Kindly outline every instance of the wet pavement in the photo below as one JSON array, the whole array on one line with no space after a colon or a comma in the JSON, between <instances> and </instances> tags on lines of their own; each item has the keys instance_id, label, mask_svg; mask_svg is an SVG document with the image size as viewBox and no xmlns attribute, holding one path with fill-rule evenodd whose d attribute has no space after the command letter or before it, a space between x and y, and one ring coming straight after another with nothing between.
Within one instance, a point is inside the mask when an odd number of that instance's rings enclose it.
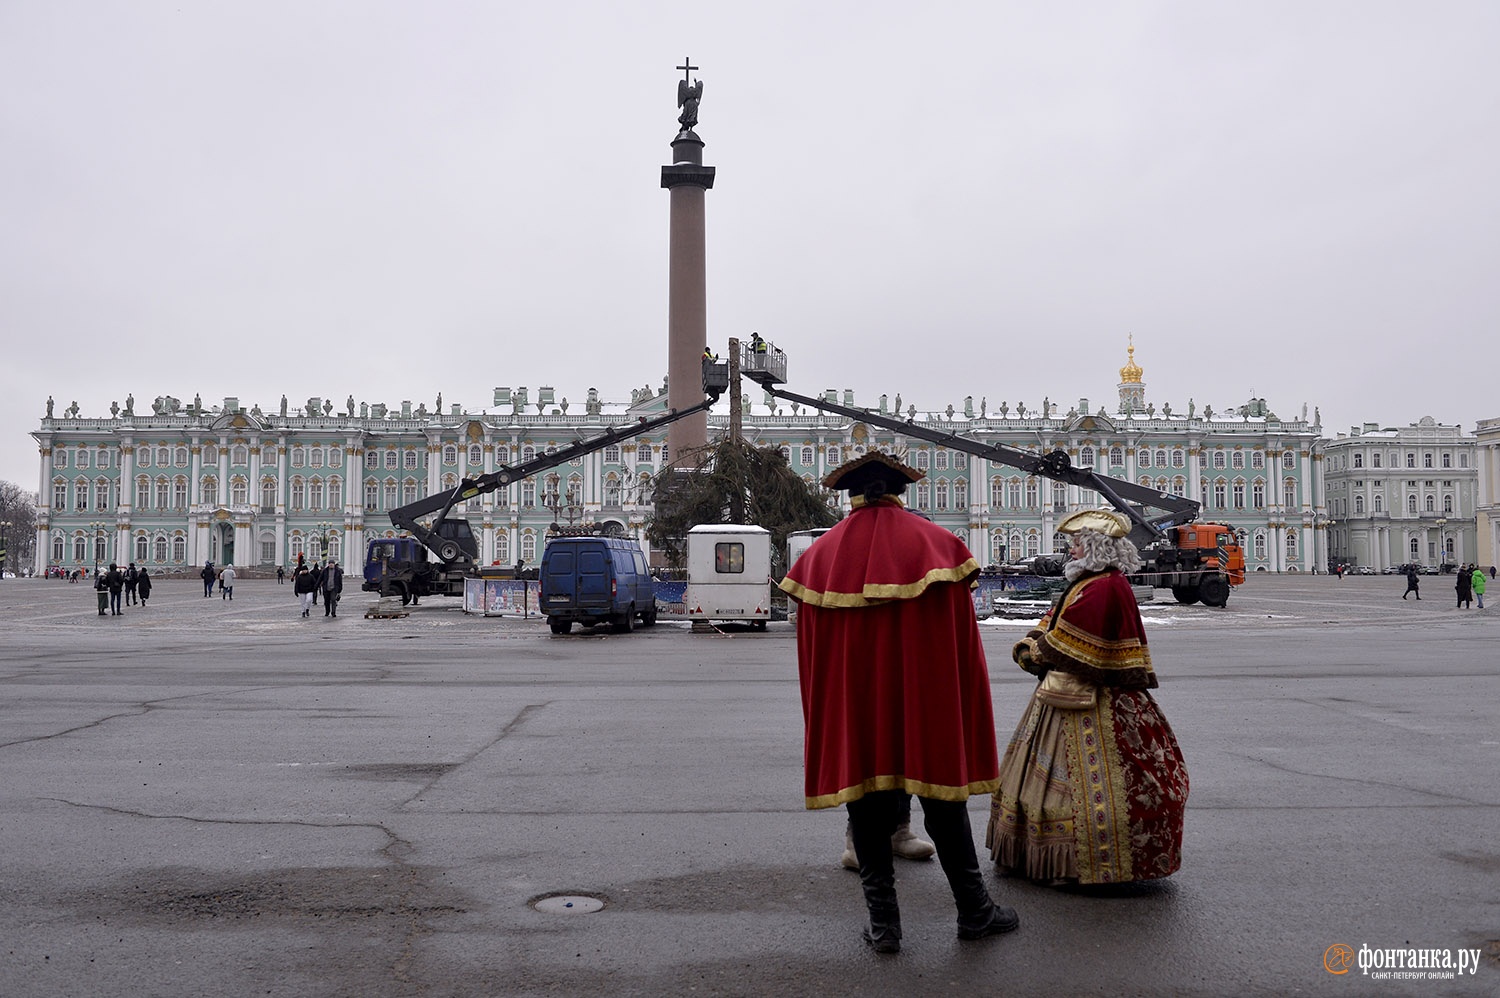
<instances>
[{"instance_id":1,"label":"wet pavement","mask_svg":"<svg viewBox=\"0 0 1500 998\"><path fill-rule=\"evenodd\" d=\"M1422 602L1402 601L1400 577L1252 577L1223 610L1161 602L1143 607L1161 685L1156 696L1181 741L1192 778L1183 871L1165 881L1093 896L989 877L996 898L1020 910L1020 931L978 943L958 942L942 872L932 862L899 866L905 942L898 957L875 957L858 940L863 912L857 877L839 868L843 814L802 809L801 720L791 628L698 634L677 623L620 636L600 629L553 637L542 619L472 618L441 599L394 620L362 619L373 597L351 592L336 618L301 618L289 586L242 579L232 602L203 598L197 580L159 582L149 606L99 619L88 587L38 579L0 581L0 767L1 995L513 995L558 994L1483 995L1500 993L1500 610L1455 610L1451 577L1424 577ZM1327 971L1324 956L1334 947L1481 952L1477 974L1424 980ZM1002 746L1033 685L1007 655L1024 622L983 623ZM989 799L970 802L976 840L981 840Z\"/></svg>"}]
</instances>

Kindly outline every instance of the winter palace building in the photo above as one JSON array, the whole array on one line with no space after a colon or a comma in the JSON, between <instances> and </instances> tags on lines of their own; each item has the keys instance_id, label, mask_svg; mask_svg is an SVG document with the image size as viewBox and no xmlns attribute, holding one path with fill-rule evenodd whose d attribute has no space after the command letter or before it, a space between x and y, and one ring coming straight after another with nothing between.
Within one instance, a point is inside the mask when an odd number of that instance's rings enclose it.
<instances>
[{"instance_id":1,"label":"winter palace building","mask_svg":"<svg viewBox=\"0 0 1500 998\"><path fill-rule=\"evenodd\" d=\"M185 571L208 560L254 570L327 557L358 566L367 538L394 535L388 511L474 476L664 410L666 391L635 390L629 402L603 402L591 388L580 407L545 386L533 398L525 388L496 388L492 407L478 413L453 406L346 402L340 411L322 398L268 412L230 397L211 408L162 396L145 412L135 412L133 399L101 416L85 416L75 403L32 432L40 450L36 568L133 561L159 571ZM985 442L1040 452L1062 448L1077 465L1200 500L1204 519L1228 523L1242 535L1251 570L1309 571L1338 554L1375 560L1408 550L1410 534L1357 532L1354 500L1370 487L1351 483L1336 498L1348 516L1331 516L1325 505L1325 453L1351 451L1344 439L1325 441L1317 416L1284 419L1257 398L1225 413L1190 401L1185 411L1149 401L1132 346L1111 412L1082 398L1071 406L973 402L925 413L881 395L874 409ZM964 539L982 561L995 562L1054 549L1054 525L1071 511L1099 504L1094 494L846 418L746 396L743 414L744 435L755 444L779 446L809 482L868 447L894 448L929 474L907 494L911 504ZM665 429L600 451L476 499L466 509L487 563L535 563L552 523L612 523L644 541L651 477L666 465ZM1409 446L1456 464L1440 471L1473 482L1472 446L1423 437ZM1471 551L1475 516L1471 487L1454 487L1450 524L1466 513ZM1445 510L1447 490L1417 488L1417 525L1430 525L1429 501ZM1403 517L1411 500L1393 483L1382 516ZM711 437L728 428L727 400L710 417ZM1329 551L1329 524L1335 521L1341 550ZM1382 448L1402 464L1407 443ZM853 391L822 396L855 406ZM1423 534L1418 552L1447 541Z\"/></svg>"}]
</instances>

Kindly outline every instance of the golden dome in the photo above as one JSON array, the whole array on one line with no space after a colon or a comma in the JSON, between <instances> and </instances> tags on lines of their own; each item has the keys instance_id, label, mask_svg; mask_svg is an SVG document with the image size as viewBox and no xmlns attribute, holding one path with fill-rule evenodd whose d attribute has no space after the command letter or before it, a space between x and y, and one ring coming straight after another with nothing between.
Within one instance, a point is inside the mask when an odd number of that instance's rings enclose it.
<instances>
[{"instance_id":1,"label":"golden dome","mask_svg":"<svg viewBox=\"0 0 1500 998\"><path fill-rule=\"evenodd\" d=\"M1120 369L1121 383L1128 383L1137 384L1142 383L1143 369L1134 362L1133 334L1128 349L1128 363Z\"/></svg>"}]
</instances>

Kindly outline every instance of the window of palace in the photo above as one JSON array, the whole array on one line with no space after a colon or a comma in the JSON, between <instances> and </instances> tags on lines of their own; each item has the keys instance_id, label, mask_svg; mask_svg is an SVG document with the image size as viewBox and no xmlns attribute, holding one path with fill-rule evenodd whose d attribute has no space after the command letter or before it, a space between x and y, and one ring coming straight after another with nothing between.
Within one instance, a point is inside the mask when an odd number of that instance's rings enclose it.
<instances>
[{"instance_id":1,"label":"window of palace","mask_svg":"<svg viewBox=\"0 0 1500 998\"><path fill-rule=\"evenodd\" d=\"M1251 453L1251 468L1256 470L1263 469L1265 464L1263 451L1256 450Z\"/></svg>"},{"instance_id":2,"label":"window of palace","mask_svg":"<svg viewBox=\"0 0 1500 998\"><path fill-rule=\"evenodd\" d=\"M418 453L413 449L406 449L403 453L403 468L406 470L415 470L418 466ZM482 463L482 452L479 456L479 460L471 463L479 464ZM471 459L475 456L473 452L479 448L471 448Z\"/></svg>"},{"instance_id":3,"label":"window of palace","mask_svg":"<svg viewBox=\"0 0 1500 998\"><path fill-rule=\"evenodd\" d=\"M1293 470L1296 466L1296 453L1290 450L1283 452L1282 461L1283 470Z\"/></svg>"},{"instance_id":4,"label":"window of palace","mask_svg":"<svg viewBox=\"0 0 1500 998\"><path fill-rule=\"evenodd\" d=\"M1124 452L1122 447L1112 447L1109 452L1109 465L1113 468L1119 468L1124 466Z\"/></svg>"},{"instance_id":5,"label":"window of palace","mask_svg":"<svg viewBox=\"0 0 1500 998\"><path fill-rule=\"evenodd\" d=\"M841 448L837 445L830 445L827 449L827 458L829 466L836 466L841 463Z\"/></svg>"},{"instance_id":6,"label":"window of palace","mask_svg":"<svg viewBox=\"0 0 1500 998\"><path fill-rule=\"evenodd\" d=\"M966 481L962 479L958 479L953 483L954 505L956 509L965 509L969 506L968 489L968 485Z\"/></svg>"},{"instance_id":7,"label":"window of palace","mask_svg":"<svg viewBox=\"0 0 1500 998\"><path fill-rule=\"evenodd\" d=\"M1241 451L1234 451L1231 456L1231 468L1238 470L1243 470L1245 466L1244 453Z\"/></svg>"},{"instance_id":8,"label":"window of palace","mask_svg":"<svg viewBox=\"0 0 1500 998\"><path fill-rule=\"evenodd\" d=\"M395 470L398 466L398 457L397 452L393 449L387 449L384 454L384 459L383 464L385 469L390 470Z\"/></svg>"},{"instance_id":9,"label":"window of palace","mask_svg":"<svg viewBox=\"0 0 1500 998\"><path fill-rule=\"evenodd\" d=\"M927 450L921 449L914 453L914 467L918 470L927 470L930 466L930 456Z\"/></svg>"},{"instance_id":10,"label":"window of palace","mask_svg":"<svg viewBox=\"0 0 1500 998\"><path fill-rule=\"evenodd\" d=\"M1147 468L1151 467L1151 451L1148 449L1140 449L1138 457L1138 466L1142 468Z\"/></svg>"},{"instance_id":11,"label":"window of palace","mask_svg":"<svg viewBox=\"0 0 1500 998\"><path fill-rule=\"evenodd\" d=\"M621 455L620 447L617 445L609 445L604 450L602 460L606 463L619 463Z\"/></svg>"},{"instance_id":12,"label":"window of palace","mask_svg":"<svg viewBox=\"0 0 1500 998\"><path fill-rule=\"evenodd\" d=\"M947 470L948 466L948 451L939 447L934 454L934 467L939 470Z\"/></svg>"},{"instance_id":13,"label":"window of palace","mask_svg":"<svg viewBox=\"0 0 1500 998\"><path fill-rule=\"evenodd\" d=\"M1095 452L1093 447L1089 446L1085 446L1080 449L1079 458L1079 467L1092 468L1095 464Z\"/></svg>"},{"instance_id":14,"label":"window of palace","mask_svg":"<svg viewBox=\"0 0 1500 998\"><path fill-rule=\"evenodd\" d=\"M1224 469L1226 466L1226 458L1224 452L1215 450L1212 455L1211 466L1215 469Z\"/></svg>"},{"instance_id":15,"label":"window of palace","mask_svg":"<svg viewBox=\"0 0 1500 998\"><path fill-rule=\"evenodd\" d=\"M319 468L323 467L324 457L324 453L321 447L313 446L309 451L309 466L313 468Z\"/></svg>"},{"instance_id":16,"label":"window of palace","mask_svg":"<svg viewBox=\"0 0 1500 998\"><path fill-rule=\"evenodd\" d=\"M249 452L247 447L243 445L236 445L231 448L231 465L236 466L246 466L249 462ZM167 455L165 449L159 451L159 464L165 465L168 463L166 459Z\"/></svg>"}]
</instances>

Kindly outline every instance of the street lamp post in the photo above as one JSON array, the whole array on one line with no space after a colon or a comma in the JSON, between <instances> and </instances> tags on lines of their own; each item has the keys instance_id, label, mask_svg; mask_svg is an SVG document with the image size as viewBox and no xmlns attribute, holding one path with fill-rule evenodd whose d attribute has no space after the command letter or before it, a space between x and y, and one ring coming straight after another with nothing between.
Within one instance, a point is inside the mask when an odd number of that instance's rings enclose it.
<instances>
[{"instance_id":1,"label":"street lamp post","mask_svg":"<svg viewBox=\"0 0 1500 998\"><path fill-rule=\"evenodd\" d=\"M328 522L319 522L318 527L321 553L321 560L326 563L328 554L329 538L332 524Z\"/></svg>"},{"instance_id":2,"label":"street lamp post","mask_svg":"<svg viewBox=\"0 0 1500 998\"><path fill-rule=\"evenodd\" d=\"M1444 533L1447 521L1446 517L1440 516L1435 520L1438 531L1438 555L1439 571L1445 571L1448 563L1448 559L1446 547L1446 540Z\"/></svg>"},{"instance_id":3,"label":"street lamp post","mask_svg":"<svg viewBox=\"0 0 1500 998\"><path fill-rule=\"evenodd\" d=\"M102 534L106 524L99 521L92 521L89 526L93 532L94 548L94 573L97 578L101 561L101 557L103 545L102 538Z\"/></svg>"}]
</instances>

